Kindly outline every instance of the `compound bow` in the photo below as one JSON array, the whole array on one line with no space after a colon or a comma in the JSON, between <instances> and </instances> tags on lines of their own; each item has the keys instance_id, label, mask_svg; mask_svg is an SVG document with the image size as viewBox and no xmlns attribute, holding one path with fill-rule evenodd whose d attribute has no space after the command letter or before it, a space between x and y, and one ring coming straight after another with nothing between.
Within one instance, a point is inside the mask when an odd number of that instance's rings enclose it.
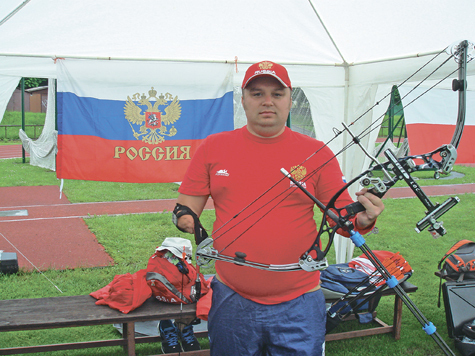
<instances>
[{"instance_id":1,"label":"compound bow","mask_svg":"<svg viewBox=\"0 0 475 356\"><path fill-rule=\"evenodd\" d=\"M341 208L336 208L335 203L340 195L351 185L358 181L365 187L369 188L372 193L381 197L399 180L404 180L428 210L426 216L416 224L416 231L420 232L428 227L434 238L446 234L443 224L436 220L459 202L459 198L451 197L442 204L433 204L410 174L416 171L431 169L436 170L436 179L441 173L448 174L452 169L457 156L457 149L462 135L465 119L466 97L466 71L467 59L473 59L469 51L474 49L474 44L464 41L449 48L458 63L458 79L453 80L452 89L459 92L458 114L456 126L451 143L444 145L429 153L398 158L390 150L386 150L384 154L388 160L384 163L379 163L351 180L336 193L326 206L321 203L310 193L303 188L304 193L323 211L323 216L319 231L315 240L311 247L302 254L298 262L287 264L268 264L246 260L246 253L236 251L235 256L228 256L212 247L214 237L209 237L200 242L194 254L198 265L203 266L209 265L213 260L217 260L269 271L284 272L304 270L309 272L324 269L328 266L326 256L333 242L335 233L340 229L349 232L355 228L349 219L365 209L357 202ZM360 139L354 135L347 126L343 124L344 128L353 138L353 143L359 145L370 158L374 160L360 144ZM321 238L324 234L328 235L328 243L324 250L319 249ZM386 177L382 179L373 177L372 172L381 169ZM289 173L282 169L284 176L293 181L295 185L300 186ZM422 164L416 165L413 160L422 160Z\"/></svg>"},{"instance_id":2,"label":"compound bow","mask_svg":"<svg viewBox=\"0 0 475 356\"><path fill-rule=\"evenodd\" d=\"M436 179L441 173L448 174L452 169L457 157L457 149L461 139L465 120L466 98L466 67L469 49L473 51L474 45L465 40L452 48L452 53L458 62L458 79L453 80L452 89L459 92L458 116L455 130L450 144L446 144L429 153L398 158L388 149L384 153L388 161L381 164L362 147L359 138L353 135L349 128L343 124L345 129L353 139L353 143L358 144L363 150L377 165L360 174L342 187L330 200L326 206L319 201L284 169L280 171L308 196L323 212L322 221L316 239L310 248L302 254L298 262L290 264L265 264L246 260L246 254L242 252L236 252L234 257L224 255L212 247L213 239L208 237L198 245L195 256L198 265L207 265L213 260L223 261L259 269L279 272L303 270L308 271L314 271L326 268L328 264L325 257L331 247L335 233L340 229L348 232L353 243L360 248L386 282L385 286L391 287L421 324L424 331L433 339L446 355L456 356L437 332L435 327L421 312L405 292L397 280L378 259L366 244L364 239L355 229L350 219L365 208L358 202L353 203L338 209L335 204L339 196L351 185L358 181L375 195L382 197L398 180L404 180L427 209L426 216L416 224L416 231L420 232L427 227L434 237L438 237L447 233L442 223L436 220L461 201L456 197L451 197L441 204L433 204L410 174L422 170L432 169L436 171ZM325 249L321 252L320 243L323 234L328 234L328 243ZM384 179L376 178L371 173L378 168L384 172ZM422 164L416 165L414 160L422 160Z\"/></svg>"}]
</instances>

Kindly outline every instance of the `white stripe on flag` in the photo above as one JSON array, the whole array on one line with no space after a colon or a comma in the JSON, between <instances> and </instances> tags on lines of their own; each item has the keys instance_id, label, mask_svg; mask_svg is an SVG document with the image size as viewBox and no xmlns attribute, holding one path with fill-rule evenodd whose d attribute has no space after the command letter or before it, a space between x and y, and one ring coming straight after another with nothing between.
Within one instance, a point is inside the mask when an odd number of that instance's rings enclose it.
<instances>
[{"instance_id":1,"label":"white stripe on flag","mask_svg":"<svg viewBox=\"0 0 475 356\"><path fill-rule=\"evenodd\" d=\"M159 95L169 93L180 98L180 100L195 99L212 99L222 97L225 93L233 90L233 64L217 63L191 63L187 62L147 61L140 62L124 61L89 60L66 59L57 61L58 92L70 92L82 97L94 97L99 99L120 100L127 100L127 96L131 96L136 93L148 95L148 91L153 87Z\"/></svg>"}]
</instances>

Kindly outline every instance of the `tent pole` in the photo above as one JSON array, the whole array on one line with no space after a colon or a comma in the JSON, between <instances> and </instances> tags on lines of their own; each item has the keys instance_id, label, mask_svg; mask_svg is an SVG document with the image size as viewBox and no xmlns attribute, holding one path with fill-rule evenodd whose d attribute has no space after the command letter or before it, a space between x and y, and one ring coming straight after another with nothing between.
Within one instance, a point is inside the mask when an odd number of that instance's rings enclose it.
<instances>
[{"instance_id":1,"label":"tent pole","mask_svg":"<svg viewBox=\"0 0 475 356\"><path fill-rule=\"evenodd\" d=\"M21 79L21 99L22 119L22 130L25 131L25 105L24 100L25 84L25 80L23 76ZM25 150L22 144L22 162L25 163L26 163L25 154Z\"/></svg>"},{"instance_id":2,"label":"tent pole","mask_svg":"<svg viewBox=\"0 0 475 356\"><path fill-rule=\"evenodd\" d=\"M55 128L56 132L58 129L58 120L57 107L58 109L57 100L57 79L54 79L55 95Z\"/></svg>"},{"instance_id":3,"label":"tent pole","mask_svg":"<svg viewBox=\"0 0 475 356\"><path fill-rule=\"evenodd\" d=\"M6 22L12 17L19 11L28 3L32 0L26 0L6 16L0 21L0 26L4 24Z\"/></svg>"},{"instance_id":4,"label":"tent pole","mask_svg":"<svg viewBox=\"0 0 475 356\"><path fill-rule=\"evenodd\" d=\"M353 252L354 246L349 239L338 234L336 234L335 239L335 249L336 263L344 263L348 262L351 258ZM345 70L344 98L344 103L343 120L346 125L348 123L349 109L349 66L345 61L344 71ZM347 164L348 160L346 150L342 155L342 160L340 165L345 176L348 175ZM346 145L348 134L346 131L343 134L343 146Z\"/></svg>"},{"instance_id":5,"label":"tent pole","mask_svg":"<svg viewBox=\"0 0 475 356\"><path fill-rule=\"evenodd\" d=\"M344 111L343 115L344 115L343 119L345 124L348 124L349 108L349 66L348 64L344 67L345 73L344 98ZM343 166L345 171L342 173L347 174L346 169L346 165L347 161L346 156L346 151L344 151L342 157L342 161L343 159L342 166ZM346 131L345 130L343 138L344 142L344 145L346 145L348 135Z\"/></svg>"}]
</instances>

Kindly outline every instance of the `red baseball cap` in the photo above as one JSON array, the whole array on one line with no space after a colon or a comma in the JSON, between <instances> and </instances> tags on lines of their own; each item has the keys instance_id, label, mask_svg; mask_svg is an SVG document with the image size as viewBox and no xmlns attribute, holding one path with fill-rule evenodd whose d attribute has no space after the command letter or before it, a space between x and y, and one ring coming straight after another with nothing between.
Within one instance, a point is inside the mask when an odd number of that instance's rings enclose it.
<instances>
[{"instance_id":1,"label":"red baseball cap","mask_svg":"<svg viewBox=\"0 0 475 356\"><path fill-rule=\"evenodd\" d=\"M249 82L253 79L257 77L264 76L271 76L275 78L285 87L292 89L290 80L286 68L279 64L269 61L264 61L253 64L249 67L246 72L242 85L242 89L245 89Z\"/></svg>"}]
</instances>

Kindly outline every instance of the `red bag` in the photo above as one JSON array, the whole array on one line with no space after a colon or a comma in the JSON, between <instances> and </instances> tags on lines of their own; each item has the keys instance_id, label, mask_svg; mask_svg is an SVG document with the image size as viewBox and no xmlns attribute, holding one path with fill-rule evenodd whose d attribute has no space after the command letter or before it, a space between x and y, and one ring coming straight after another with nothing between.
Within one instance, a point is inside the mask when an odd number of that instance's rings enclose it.
<instances>
[{"instance_id":1,"label":"red bag","mask_svg":"<svg viewBox=\"0 0 475 356\"><path fill-rule=\"evenodd\" d=\"M207 321L212 302L212 290L213 289L209 288L211 281L214 277L210 277L206 282L208 286L209 290L208 290L207 294L204 295L198 300L196 308L196 315L199 319Z\"/></svg>"},{"instance_id":2,"label":"red bag","mask_svg":"<svg viewBox=\"0 0 475 356\"><path fill-rule=\"evenodd\" d=\"M184 259L177 257L167 250L161 251L157 251L154 255L150 257L147 268L146 280L152 291L152 295L160 301L175 304L189 304L194 303L202 296L210 291L203 275L196 271L195 267Z\"/></svg>"},{"instance_id":3,"label":"red bag","mask_svg":"<svg viewBox=\"0 0 475 356\"><path fill-rule=\"evenodd\" d=\"M116 275L111 283L96 291L89 294L97 300L96 305L107 305L124 313L128 313L142 305L152 294L150 288L145 281L145 276L146 270L140 270L133 274L128 273L121 275Z\"/></svg>"}]
</instances>

